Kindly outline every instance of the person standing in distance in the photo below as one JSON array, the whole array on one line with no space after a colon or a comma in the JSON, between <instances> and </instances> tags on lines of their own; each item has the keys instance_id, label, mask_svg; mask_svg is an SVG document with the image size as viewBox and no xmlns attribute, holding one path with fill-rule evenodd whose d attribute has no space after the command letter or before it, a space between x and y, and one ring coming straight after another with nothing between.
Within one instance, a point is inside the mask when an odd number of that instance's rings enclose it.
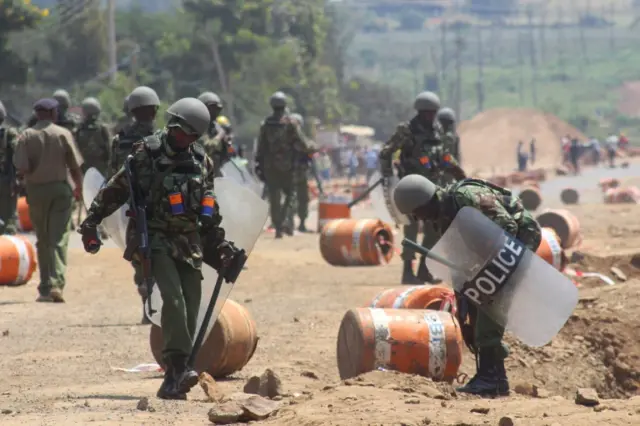
<instances>
[{"instance_id":1,"label":"person standing in distance","mask_svg":"<svg viewBox=\"0 0 640 426\"><path fill-rule=\"evenodd\" d=\"M66 283L65 278L69 232L74 196L77 201L82 193L82 174L78 151L70 131L55 124L58 105L56 99L41 99L33 105L37 121L34 127L23 131L19 137L14 158L14 162L17 172L24 176L31 219L33 223L37 239L38 268L40 272L39 296L37 302L64 302L63 291ZM75 195L67 179L68 170L75 184Z\"/></svg>"},{"instance_id":2,"label":"person standing in distance","mask_svg":"<svg viewBox=\"0 0 640 426\"><path fill-rule=\"evenodd\" d=\"M16 171L13 162L18 134L16 130L3 125L7 116L5 106L0 101L0 235L13 235L16 233L18 188Z\"/></svg>"}]
</instances>

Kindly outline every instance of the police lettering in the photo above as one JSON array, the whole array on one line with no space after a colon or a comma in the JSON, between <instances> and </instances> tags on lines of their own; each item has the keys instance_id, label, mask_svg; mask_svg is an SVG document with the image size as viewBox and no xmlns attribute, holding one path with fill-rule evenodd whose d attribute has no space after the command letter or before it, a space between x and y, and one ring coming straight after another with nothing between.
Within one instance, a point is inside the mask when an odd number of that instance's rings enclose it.
<instances>
[{"instance_id":1,"label":"police lettering","mask_svg":"<svg viewBox=\"0 0 640 426\"><path fill-rule=\"evenodd\" d=\"M517 268L525 253L525 247L511 236L505 236L505 241L503 247L493 259L486 264L476 277L466 284L462 293L476 304L481 305L491 301L492 299L506 284L513 273Z\"/></svg>"}]
</instances>

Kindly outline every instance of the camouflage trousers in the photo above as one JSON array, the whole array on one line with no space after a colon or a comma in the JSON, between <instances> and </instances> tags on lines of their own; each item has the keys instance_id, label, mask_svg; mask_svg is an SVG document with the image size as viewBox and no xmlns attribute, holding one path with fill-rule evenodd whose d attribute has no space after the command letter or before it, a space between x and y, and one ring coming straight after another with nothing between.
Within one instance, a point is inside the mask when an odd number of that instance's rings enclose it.
<instances>
[{"instance_id":1,"label":"camouflage trousers","mask_svg":"<svg viewBox=\"0 0 640 426\"><path fill-rule=\"evenodd\" d=\"M14 235L17 230L17 194L12 194L11 188L9 184L4 182L0 184L0 235Z\"/></svg>"},{"instance_id":2,"label":"camouflage trousers","mask_svg":"<svg viewBox=\"0 0 640 426\"><path fill-rule=\"evenodd\" d=\"M295 205L298 216L301 222L306 220L308 216L308 210L310 198L309 195L309 189L306 170L303 170L296 174L295 179ZM293 208L290 210L293 212ZM293 213L290 215L293 216Z\"/></svg>"}]
</instances>

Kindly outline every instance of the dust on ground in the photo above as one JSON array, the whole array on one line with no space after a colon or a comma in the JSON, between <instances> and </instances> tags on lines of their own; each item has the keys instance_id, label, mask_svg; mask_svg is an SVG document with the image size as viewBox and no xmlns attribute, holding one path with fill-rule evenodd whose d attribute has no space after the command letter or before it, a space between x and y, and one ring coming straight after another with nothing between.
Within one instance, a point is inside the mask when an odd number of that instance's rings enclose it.
<instances>
[{"instance_id":1,"label":"dust on ground","mask_svg":"<svg viewBox=\"0 0 640 426\"><path fill-rule=\"evenodd\" d=\"M260 340L254 357L242 371L219 383L224 393L241 392L247 379L270 368L282 379L281 409L261 425L498 425L501 418L509 417L515 425L640 425L640 341L636 338L640 323L640 275L633 259L640 246L640 234L633 225L640 212L640 206L609 206L595 204L570 207L581 222L584 240L579 250L584 256L573 267L609 274L611 265L620 268L628 277L612 286L598 285L581 287L581 303L569 322L549 346L531 349L509 337L513 355L506 362L512 388L545 390L542 398L512 392L510 397L492 400L456 395L448 384L436 384L425 378L380 370L344 382L339 379L336 360L337 331L342 317L349 308L364 306L380 291L398 285L401 263L397 256L385 267L344 268L327 266L319 254L317 234L304 234L278 241L266 232L259 241L231 297L249 309L258 326ZM212 406L200 388L194 388L188 402L161 401L154 396L161 381L161 373L128 374L110 369L154 361L148 345L149 327L137 325L141 311L132 280L133 272L118 250L105 248L95 257L75 248L70 250L66 304L35 304L37 279L19 288L0 287L0 423L4 425L126 424L171 425L208 425L207 413ZM594 387L603 399L598 407L590 408L574 404L576 388ZM474 358L466 351L461 372L473 375ZM151 409L140 411L135 408L141 397L149 397ZM371 215L371 211L358 210L357 217Z\"/></svg>"}]
</instances>

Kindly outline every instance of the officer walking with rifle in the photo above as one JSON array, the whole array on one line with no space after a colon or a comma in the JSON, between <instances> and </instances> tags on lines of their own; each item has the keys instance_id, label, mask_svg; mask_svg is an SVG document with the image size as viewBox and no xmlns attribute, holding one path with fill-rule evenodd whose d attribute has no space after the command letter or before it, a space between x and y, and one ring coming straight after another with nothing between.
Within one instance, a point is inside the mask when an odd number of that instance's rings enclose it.
<instances>
[{"instance_id":1,"label":"officer walking with rifle","mask_svg":"<svg viewBox=\"0 0 640 426\"><path fill-rule=\"evenodd\" d=\"M244 252L225 240L225 231L219 226L222 220L214 193L214 167L212 161L195 141L207 131L210 121L209 111L202 102L194 98L182 98L166 110L170 117L166 128L137 142L125 164L96 196L81 227L82 240L86 251L96 254L101 244L96 228L103 220L128 201L131 208L130 212L136 231L128 241L125 257L138 259L143 266L143 284L148 286L148 294L155 279L163 301L160 320L163 334L163 360L166 367L164 380L157 394L160 399L186 399L186 393L197 384L198 378L192 367L192 352L198 349L192 343L195 337L201 294L202 275L201 270L203 261L212 266L226 281L233 281L241 269L243 262L236 261ZM149 308L153 316L153 305Z\"/></svg>"}]
</instances>

